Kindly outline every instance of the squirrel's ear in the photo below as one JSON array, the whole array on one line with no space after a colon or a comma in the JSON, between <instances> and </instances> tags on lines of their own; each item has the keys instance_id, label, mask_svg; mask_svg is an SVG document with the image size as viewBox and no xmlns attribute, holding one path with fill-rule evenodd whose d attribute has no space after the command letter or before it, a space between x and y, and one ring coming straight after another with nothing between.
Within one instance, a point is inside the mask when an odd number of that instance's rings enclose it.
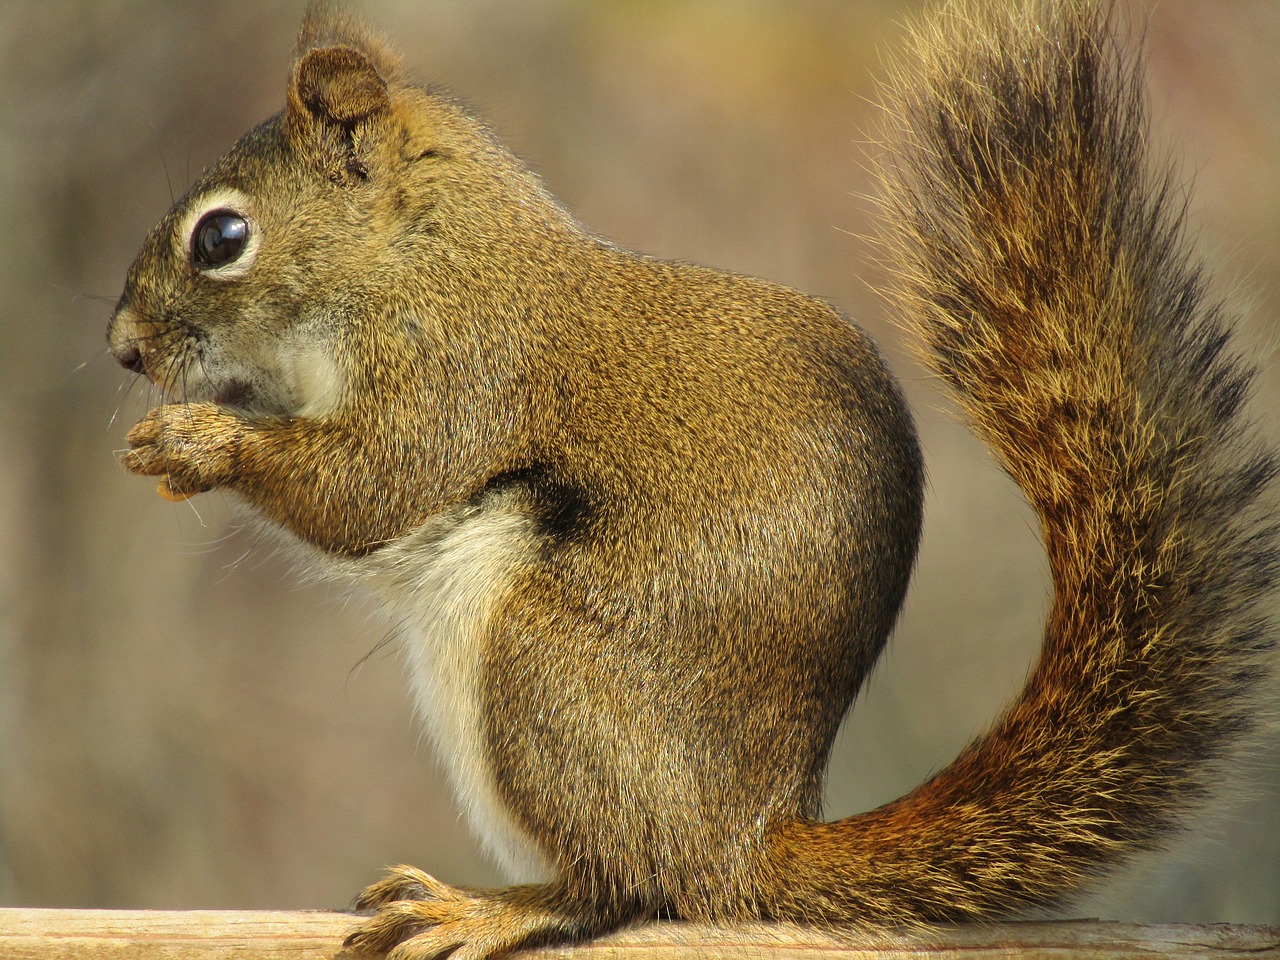
<instances>
[{"instance_id":1,"label":"squirrel's ear","mask_svg":"<svg viewBox=\"0 0 1280 960\"><path fill-rule=\"evenodd\" d=\"M290 128L297 133L309 132L317 122L323 127L338 126L349 133L355 124L385 111L390 107L390 86L400 70L400 59L389 46L357 20L322 3L312 3L308 8L298 35L287 99L287 111Z\"/></svg>"},{"instance_id":2,"label":"squirrel's ear","mask_svg":"<svg viewBox=\"0 0 1280 960\"><path fill-rule=\"evenodd\" d=\"M319 48L341 46L349 47L363 53L374 65L388 82L400 71L400 57L389 44L357 18L325 2L311 2L307 9L297 35L293 59L295 65L306 53Z\"/></svg>"},{"instance_id":3,"label":"squirrel's ear","mask_svg":"<svg viewBox=\"0 0 1280 960\"><path fill-rule=\"evenodd\" d=\"M358 122L390 108L390 96L387 84L373 64L362 52L343 46L336 46L307 51L295 64L289 90L288 109L292 120L314 119L325 125L335 125L348 129Z\"/></svg>"}]
</instances>

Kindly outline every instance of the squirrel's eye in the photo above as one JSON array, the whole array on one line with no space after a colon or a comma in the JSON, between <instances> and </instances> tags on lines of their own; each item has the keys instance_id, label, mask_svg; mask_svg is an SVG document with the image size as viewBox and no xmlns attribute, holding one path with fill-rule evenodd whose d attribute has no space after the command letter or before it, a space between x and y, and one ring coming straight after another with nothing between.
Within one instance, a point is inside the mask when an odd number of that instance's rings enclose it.
<instances>
[{"instance_id":1,"label":"squirrel's eye","mask_svg":"<svg viewBox=\"0 0 1280 960\"><path fill-rule=\"evenodd\" d=\"M238 259L245 249L249 235L249 222L242 216L229 210L215 210L203 216L196 225L191 238L191 254L194 264L200 269L215 269L231 263Z\"/></svg>"}]
</instances>

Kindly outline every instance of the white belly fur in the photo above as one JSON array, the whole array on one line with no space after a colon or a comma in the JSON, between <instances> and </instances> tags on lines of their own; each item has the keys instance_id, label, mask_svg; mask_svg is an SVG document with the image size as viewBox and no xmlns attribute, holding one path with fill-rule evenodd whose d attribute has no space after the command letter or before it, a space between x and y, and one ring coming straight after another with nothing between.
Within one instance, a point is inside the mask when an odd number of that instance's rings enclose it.
<instances>
[{"instance_id":1,"label":"white belly fur","mask_svg":"<svg viewBox=\"0 0 1280 960\"><path fill-rule=\"evenodd\" d=\"M345 567L343 572L372 590L398 627L418 714L445 768L470 825L494 859L515 882L529 882L546 878L550 871L546 858L510 815L499 797L487 757L478 685L486 623L535 546L529 518L514 510L491 505L485 510L437 518L409 536Z\"/></svg>"}]
</instances>

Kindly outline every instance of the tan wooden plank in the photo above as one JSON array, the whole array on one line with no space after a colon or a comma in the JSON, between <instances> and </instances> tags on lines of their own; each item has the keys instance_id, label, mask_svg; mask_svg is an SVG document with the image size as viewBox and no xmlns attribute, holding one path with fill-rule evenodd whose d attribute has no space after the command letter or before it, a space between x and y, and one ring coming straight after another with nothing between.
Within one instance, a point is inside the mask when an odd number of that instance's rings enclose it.
<instances>
[{"instance_id":1,"label":"tan wooden plank","mask_svg":"<svg viewBox=\"0 0 1280 960\"><path fill-rule=\"evenodd\" d=\"M808 958L812 960L886 960L890 958L988 960L1021 956L1049 960L1167 957L1176 960L1227 960L1234 957L1280 957L1280 927L1249 925L1141 925L1078 921L932 927L910 932L870 934L851 930L824 930L780 924L749 924L718 928L671 922L652 924L581 945L529 951L521 956L581 960L674 960L678 958ZM5 960L113 960L126 957L132 960L332 960L342 956L341 939L358 919L349 914L331 912L217 911L133 911L0 908L0 959Z\"/></svg>"}]
</instances>

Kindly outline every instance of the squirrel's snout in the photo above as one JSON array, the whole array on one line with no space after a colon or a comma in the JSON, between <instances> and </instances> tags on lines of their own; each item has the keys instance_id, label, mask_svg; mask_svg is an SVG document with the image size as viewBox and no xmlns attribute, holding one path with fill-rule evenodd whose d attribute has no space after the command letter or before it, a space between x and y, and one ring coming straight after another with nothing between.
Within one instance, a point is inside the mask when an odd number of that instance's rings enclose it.
<instances>
[{"instance_id":1,"label":"squirrel's snout","mask_svg":"<svg viewBox=\"0 0 1280 960\"><path fill-rule=\"evenodd\" d=\"M145 373L140 349L135 345L131 345L120 350L112 349L113 356L125 368L137 374Z\"/></svg>"},{"instance_id":2,"label":"squirrel's snout","mask_svg":"<svg viewBox=\"0 0 1280 960\"><path fill-rule=\"evenodd\" d=\"M123 304L123 297L121 304L112 315L107 328L107 339L110 353L125 369L142 375L145 371L138 339L137 323L133 313Z\"/></svg>"}]
</instances>

